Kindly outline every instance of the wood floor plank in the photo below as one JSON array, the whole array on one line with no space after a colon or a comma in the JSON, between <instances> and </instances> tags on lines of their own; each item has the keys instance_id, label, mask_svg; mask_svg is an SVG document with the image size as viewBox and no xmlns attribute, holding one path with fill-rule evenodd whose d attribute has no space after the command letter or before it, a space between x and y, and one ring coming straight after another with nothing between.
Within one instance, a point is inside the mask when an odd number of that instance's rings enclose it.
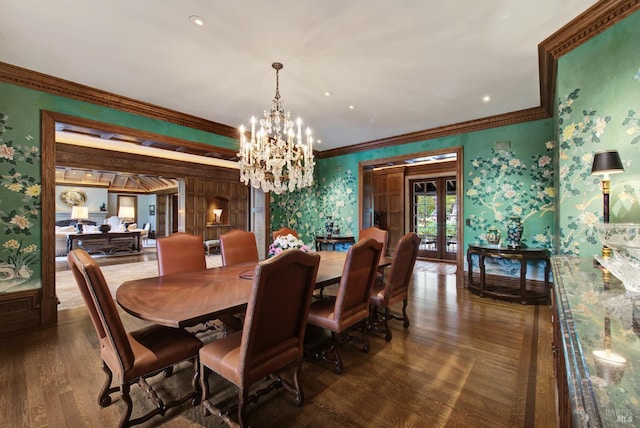
<instances>
[{"instance_id":1,"label":"wood floor plank","mask_svg":"<svg viewBox=\"0 0 640 428\"><path fill-rule=\"evenodd\" d=\"M535 307L480 298L456 287L455 274L438 274L427 263L418 261L408 309L412 325L405 330L400 322L392 321L393 339L390 343L375 335L370 336L371 350L367 355L351 343L341 348L345 369L341 376L317 361L305 360L301 380L305 395L305 406L295 407L293 397L282 389L249 406L247 416L251 425L258 427L518 427L532 424L543 428L556 426L550 315L546 306ZM60 311L57 327L3 339L0 345L0 427L28 426L51 427L93 427L116 426L125 408L116 395L113 404L104 409L98 406L97 397L104 378L100 365L98 343L86 307ZM141 426L185 427L222 426L214 417L203 418L200 409L187 404L170 412L165 418L154 418ZM162 377L150 379L162 397L178 395L190 387L192 368L186 363L161 384ZM223 380L211 375L211 392L219 399L229 402L235 399L235 389ZM134 386L132 392L135 415L151 407L139 389ZM147 323L121 312L125 329L130 330L142 327Z\"/></svg>"}]
</instances>

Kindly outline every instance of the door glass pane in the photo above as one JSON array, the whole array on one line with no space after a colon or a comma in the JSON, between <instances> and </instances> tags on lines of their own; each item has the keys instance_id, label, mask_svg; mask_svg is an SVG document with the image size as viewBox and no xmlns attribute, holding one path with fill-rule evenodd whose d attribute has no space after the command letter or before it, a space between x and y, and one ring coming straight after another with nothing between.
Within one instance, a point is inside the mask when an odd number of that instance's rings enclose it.
<instances>
[{"instance_id":1,"label":"door glass pane","mask_svg":"<svg viewBox=\"0 0 640 428\"><path fill-rule=\"evenodd\" d=\"M448 179L446 182L446 203L445 207L446 217L446 251L451 252L457 252L457 232L458 206L456 197L457 183L456 179Z\"/></svg>"},{"instance_id":2,"label":"door glass pane","mask_svg":"<svg viewBox=\"0 0 640 428\"><path fill-rule=\"evenodd\" d=\"M437 220L437 206L436 181L421 181L419 182L414 182L413 188L414 192L413 197L413 219L412 223L414 232L422 239L421 249L426 250L436 250Z\"/></svg>"}]
</instances>

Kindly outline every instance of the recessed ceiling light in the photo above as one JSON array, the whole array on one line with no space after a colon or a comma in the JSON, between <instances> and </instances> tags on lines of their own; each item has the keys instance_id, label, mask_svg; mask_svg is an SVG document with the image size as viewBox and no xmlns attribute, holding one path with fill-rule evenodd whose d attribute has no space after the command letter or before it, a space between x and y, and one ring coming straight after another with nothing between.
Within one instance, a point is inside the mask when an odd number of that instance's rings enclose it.
<instances>
[{"instance_id":1,"label":"recessed ceiling light","mask_svg":"<svg viewBox=\"0 0 640 428\"><path fill-rule=\"evenodd\" d=\"M356 108L355 105L350 105L348 107L350 110L354 110Z\"/></svg>"},{"instance_id":2,"label":"recessed ceiling light","mask_svg":"<svg viewBox=\"0 0 640 428\"><path fill-rule=\"evenodd\" d=\"M198 26L203 26L204 24L204 20L200 17L196 15L193 15L189 17L189 21L194 24Z\"/></svg>"},{"instance_id":3,"label":"recessed ceiling light","mask_svg":"<svg viewBox=\"0 0 640 428\"><path fill-rule=\"evenodd\" d=\"M328 97L333 95L332 94L332 93L328 91L324 92L324 95Z\"/></svg>"},{"instance_id":4,"label":"recessed ceiling light","mask_svg":"<svg viewBox=\"0 0 640 428\"><path fill-rule=\"evenodd\" d=\"M489 95L485 95L484 97L483 95L482 101L485 103L487 103L491 101L491 96Z\"/></svg>"}]
</instances>

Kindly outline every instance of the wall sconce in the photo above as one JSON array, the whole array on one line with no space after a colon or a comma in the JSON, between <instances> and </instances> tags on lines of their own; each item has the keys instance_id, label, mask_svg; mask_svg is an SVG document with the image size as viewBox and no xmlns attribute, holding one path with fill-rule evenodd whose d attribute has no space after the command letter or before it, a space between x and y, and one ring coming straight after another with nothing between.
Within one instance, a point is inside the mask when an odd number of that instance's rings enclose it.
<instances>
[{"instance_id":1,"label":"wall sconce","mask_svg":"<svg viewBox=\"0 0 640 428\"><path fill-rule=\"evenodd\" d=\"M221 223L221 217L223 210L221 209L215 209L213 210L214 216L214 223Z\"/></svg>"},{"instance_id":2,"label":"wall sconce","mask_svg":"<svg viewBox=\"0 0 640 428\"><path fill-rule=\"evenodd\" d=\"M609 174L625 172L617 150L608 150L606 151L597 152L594 157L591 171L591 175L602 175L603 211L603 223L609 223L609 207L610 179ZM602 257L610 257L612 251L607 246L603 246L602 251Z\"/></svg>"},{"instance_id":3,"label":"wall sconce","mask_svg":"<svg viewBox=\"0 0 640 428\"><path fill-rule=\"evenodd\" d=\"M84 206L72 206L71 219L77 220L76 229L77 227L77 233L83 233L83 220L89 219L88 211L88 207Z\"/></svg>"}]
</instances>

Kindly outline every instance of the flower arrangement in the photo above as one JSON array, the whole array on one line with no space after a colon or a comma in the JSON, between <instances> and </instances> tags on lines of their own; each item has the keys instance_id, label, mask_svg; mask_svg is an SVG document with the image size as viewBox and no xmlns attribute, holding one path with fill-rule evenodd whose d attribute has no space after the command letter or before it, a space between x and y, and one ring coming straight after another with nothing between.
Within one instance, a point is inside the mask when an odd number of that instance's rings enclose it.
<instances>
[{"instance_id":1,"label":"flower arrangement","mask_svg":"<svg viewBox=\"0 0 640 428\"><path fill-rule=\"evenodd\" d=\"M274 241L269 247L269 257L274 256L287 249L296 248L308 253L310 249L309 246L305 245L303 241L297 238L291 234L284 236L278 236Z\"/></svg>"}]
</instances>

